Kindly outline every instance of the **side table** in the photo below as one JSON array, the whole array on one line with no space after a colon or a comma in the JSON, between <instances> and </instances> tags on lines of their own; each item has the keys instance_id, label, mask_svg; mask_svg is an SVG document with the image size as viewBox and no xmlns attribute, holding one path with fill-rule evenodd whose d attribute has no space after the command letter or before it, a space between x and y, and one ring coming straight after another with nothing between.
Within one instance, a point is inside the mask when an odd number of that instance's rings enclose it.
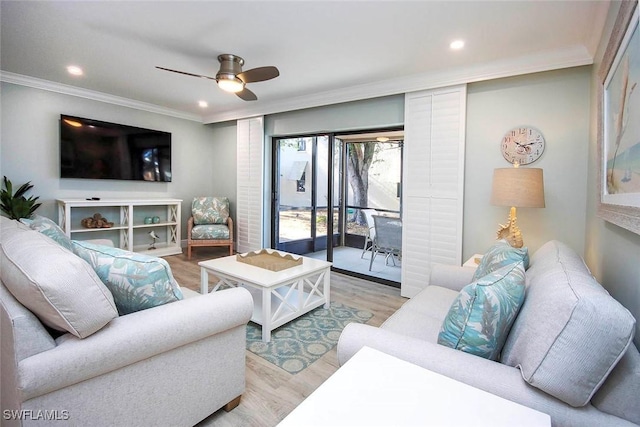
<instances>
[{"instance_id":1,"label":"side table","mask_svg":"<svg viewBox=\"0 0 640 427\"><path fill-rule=\"evenodd\" d=\"M470 257L467 261L464 262L463 267L466 267L477 268L483 256L483 254L474 254L474 255Z\"/></svg>"}]
</instances>

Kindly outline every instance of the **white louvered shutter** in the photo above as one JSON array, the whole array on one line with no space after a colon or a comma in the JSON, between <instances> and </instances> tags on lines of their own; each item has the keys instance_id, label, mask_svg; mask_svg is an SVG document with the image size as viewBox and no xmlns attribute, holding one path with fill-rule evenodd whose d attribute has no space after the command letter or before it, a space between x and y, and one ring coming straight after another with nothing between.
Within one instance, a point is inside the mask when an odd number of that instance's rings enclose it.
<instances>
[{"instance_id":1,"label":"white louvered shutter","mask_svg":"<svg viewBox=\"0 0 640 427\"><path fill-rule=\"evenodd\" d=\"M448 88L410 93L405 95L405 130L403 176L403 241L401 295L411 297L428 285L430 269L433 263L461 265L462 248L465 125L466 97L466 85Z\"/></svg>"},{"instance_id":2,"label":"white louvered shutter","mask_svg":"<svg viewBox=\"0 0 640 427\"><path fill-rule=\"evenodd\" d=\"M264 130L262 117L237 120L237 205L236 209L237 239L237 251L241 253L262 249L263 199L263 166L264 144Z\"/></svg>"}]
</instances>

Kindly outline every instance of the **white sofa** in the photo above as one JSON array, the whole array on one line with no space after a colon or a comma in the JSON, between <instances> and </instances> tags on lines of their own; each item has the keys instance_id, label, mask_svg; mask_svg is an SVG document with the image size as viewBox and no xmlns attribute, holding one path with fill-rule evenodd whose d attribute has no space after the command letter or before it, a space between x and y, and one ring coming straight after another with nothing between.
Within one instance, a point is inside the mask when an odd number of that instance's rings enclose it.
<instances>
[{"instance_id":1,"label":"white sofa","mask_svg":"<svg viewBox=\"0 0 640 427\"><path fill-rule=\"evenodd\" d=\"M471 281L474 270L466 267L434 266L428 287L406 303L379 328L360 324L350 324L344 329L338 344L338 361L343 364L364 346L371 347L507 399L549 414L553 426L640 426L640 355L632 341L635 329L635 319L596 282L579 256L567 246L557 241L550 241L531 256L530 266L526 273L526 297L507 338L499 360L493 361L437 344L441 326L460 290ZM459 405L464 411L464 401Z\"/></svg>"},{"instance_id":2,"label":"white sofa","mask_svg":"<svg viewBox=\"0 0 640 427\"><path fill-rule=\"evenodd\" d=\"M82 339L70 333L53 333L9 291L8 280L15 280L9 269L31 268L40 262L44 250L50 250L70 259L68 252L48 237L2 217L2 282L0 286L1 425L60 425L62 419L70 425L123 426L194 425L222 407L230 410L238 403L245 386L245 329L253 308L251 295L244 289L236 288L205 295L182 291L195 296L122 316L115 315L107 324ZM45 277L56 274L60 267L43 263L37 270ZM11 245L4 244L13 232L20 232L29 247L21 248L14 238ZM37 246L36 256L29 258L16 253L23 249L26 255Z\"/></svg>"}]
</instances>

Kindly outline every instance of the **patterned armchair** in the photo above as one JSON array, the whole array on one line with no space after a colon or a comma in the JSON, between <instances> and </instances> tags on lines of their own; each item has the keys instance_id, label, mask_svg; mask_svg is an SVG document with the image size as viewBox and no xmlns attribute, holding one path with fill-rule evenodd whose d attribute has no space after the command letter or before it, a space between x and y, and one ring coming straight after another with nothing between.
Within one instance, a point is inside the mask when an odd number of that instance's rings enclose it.
<instances>
[{"instance_id":1,"label":"patterned armchair","mask_svg":"<svg viewBox=\"0 0 640 427\"><path fill-rule=\"evenodd\" d=\"M192 203L192 215L189 219L187 225L187 251L188 259L191 259L191 255L192 247L215 246L229 246L229 254L233 256L233 223L232 219L229 215L229 199L225 197L195 197Z\"/></svg>"}]
</instances>

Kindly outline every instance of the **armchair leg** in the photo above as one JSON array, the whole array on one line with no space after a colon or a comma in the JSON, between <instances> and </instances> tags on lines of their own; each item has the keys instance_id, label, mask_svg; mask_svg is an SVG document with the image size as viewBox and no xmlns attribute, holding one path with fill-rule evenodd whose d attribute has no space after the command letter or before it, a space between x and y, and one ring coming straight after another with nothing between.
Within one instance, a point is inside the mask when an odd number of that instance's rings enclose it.
<instances>
[{"instance_id":1,"label":"armchair leg","mask_svg":"<svg viewBox=\"0 0 640 427\"><path fill-rule=\"evenodd\" d=\"M241 395L228 402L224 407L223 405L223 409L227 412L231 411L239 405L241 400Z\"/></svg>"},{"instance_id":2,"label":"armchair leg","mask_svg":"<svg viewBox=\"0 0 640 427\"><path fill-rule=\"evenodd\" d=\"M188 260L191 260L191 255L192 247L190 246L188 246L187 250L187 254Z\"/></svg>"}]
</instances>

